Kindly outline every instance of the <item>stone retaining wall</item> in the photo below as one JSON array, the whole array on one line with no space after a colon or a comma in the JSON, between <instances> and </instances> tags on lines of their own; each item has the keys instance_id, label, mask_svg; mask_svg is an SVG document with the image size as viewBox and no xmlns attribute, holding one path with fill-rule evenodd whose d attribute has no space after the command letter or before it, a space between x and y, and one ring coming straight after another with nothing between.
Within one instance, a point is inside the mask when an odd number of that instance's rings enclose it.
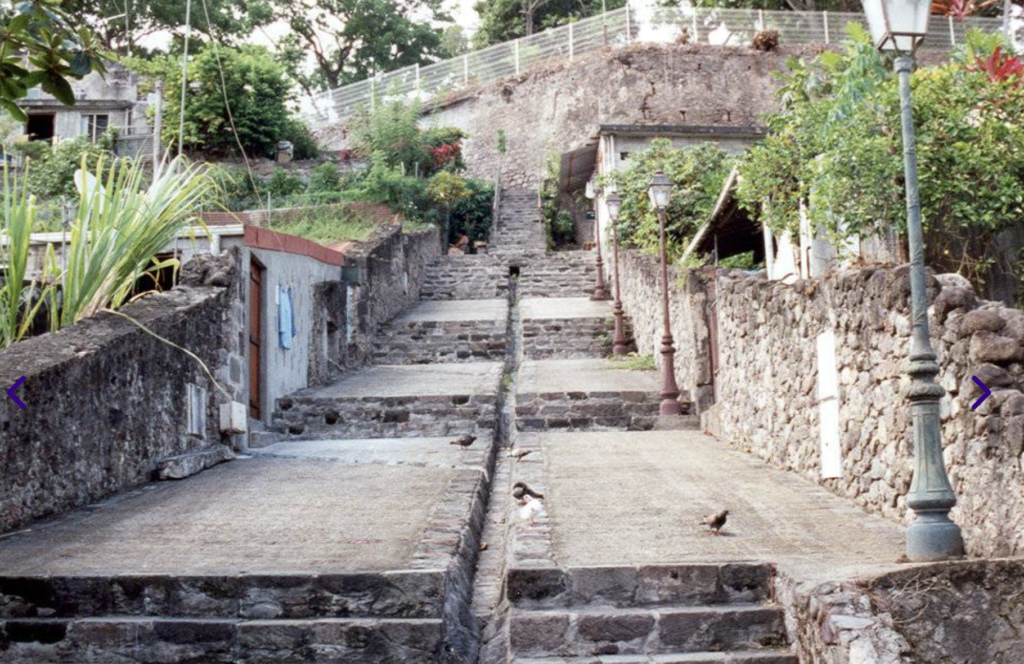
<instances>
[{"instance_id":1,"label":"stone retaining wall","mask_svg":"<svg viewBox=\"0 0 1024 664\"><path fill-rule=\"evenodd\" d=\"M676 374L680 389L691 394L706 427L725 441L776 465L799 473L873 512L908 524L912 516L904 506L913 470L913 445L905 370L910 334L907 268L855 268L822 278L786 285L737 270L670 271L670 309L676 348ZM946 463L959 501L952 517L963 527L971 555L1000 556L1024 553L1024 312L977 299L968 281L955 274L930 278L932 338L941 366L939 381L947 393L941 404ZM659 275L655 258L630 251L619 253L624 310L631 319L639 353L652 354L660 365L661 313ZM841 477L825 479L822 472L818 362L819 337L830 330L834 336L839 412L838 431L831 432L839 440ZM712 373L711 313L717 316L719 373ZM970 405L981 395L971 378L975 375L994 391L975 412Z\"/></svg>"},{"instance_id":2,"label":"stone retaining wall","mask_svg":"<svg viewBox=\"0 0 1024 664\"><path fill-rule=\"evenodd\" d=\"M705 290L709 272L685 272L681 277L677 270L669 268L671 326L676 350L675 361L676 379L685 400L692 401L698 414L714 404L712 368L709 352L709 331L707 321L708 297ZM620 277L621 297L625 311L630 320L638 354L653 356L659 369L663 360L660 352L663 326L660 269L656 257L634 250L620 251ZM610 260L606 264L609 288L614 289L613 267Z\"/></svg>"},{"instance_id":3,"label":"stone retaining wall","mask_svg":"<svg viewBox=\"0 0 1024 664\"><path fill-rule=\"evenodd\" d=\"M5 390L23 375L25 380L16 393L26 406L24 411L4 395L0 405L0 532L17 528L29 521L84 505L150 479L160 459L203 450L227 441L218 430L218 405L226 400L192 357L148 334L128 320L113 314L100 314L62 331L29 339L0 351L0 382ZM230 357L238 355L237 336L226 334L233 289L200 284L212 282L231 283L229 262L219 263L221 272L199 268L200 261L181 270L183 285L171 291L150 296L121 310L159 336L189 350L205 362L228 393L236 396L244 389L243 377L230 375ZM204 434L189 435L187 383L206 389Z\"/></svg>"},{"instance_id":4,"label":"stone retaining wall","mask_svg":"<svg viewBox=\"0 0 1024 664\"><path fill-rule=\"evenodd\" d=\"M737 273L720 272L718 280L719 359L717 421L721 438L771 463L797 472L875 512L908 524L912 516L904 506L913 470L913 443L909 404L903 395L908 382L905 371L910 335L908 271L904 269L861 268L839 272L826 278L787 285ZM942 369L938 380L947 392L940 403L946 464L960 503L951 515L962 527L971 555L1000 556L1024 554L1024 326L1024 312L977 300L968 282L955 274L930 278L932 340ZM834 333L839 412L840 478L823 480L818 367L819 336ZM981 395L971 376L978 376L994 393L974 412L970 405Z\"/></svg>"},{"instance_id":5,"label":"stone retaining wall","mask_svg":"<svg viewBox=\"0 0 1024 664\"><path fill-rule=\"evenodd\" d=\"M982 664L1019 664L1024 650L1024 639L1018 627L1024 623L1024 562L1017 560L995 560L945 563L917 566L856 581L798 582L784 572L776 578L775 593L787 610L787 627L803 661L836 664L960 664L968 662Z\"/></svg>"},{"instance_id":6,"label":"stone retaining wall","mask_svg":"<svg viewBox=\"0 0 1024 664\"><path fill-rule=\"evenodd\" d=\"M349 287L347 302L347 320L355 319L346 332L347 342L344 364L349 367L362 366L372 355L372 340L380 325L395 317L411 304L419 300L429 265L441 257L441 242L437 228L411 233L403 233L400 226L390 226L383 228L368 242L345 252L346 264L356 266L360 273L361 284Z\"/></svg>"}]
</instances>

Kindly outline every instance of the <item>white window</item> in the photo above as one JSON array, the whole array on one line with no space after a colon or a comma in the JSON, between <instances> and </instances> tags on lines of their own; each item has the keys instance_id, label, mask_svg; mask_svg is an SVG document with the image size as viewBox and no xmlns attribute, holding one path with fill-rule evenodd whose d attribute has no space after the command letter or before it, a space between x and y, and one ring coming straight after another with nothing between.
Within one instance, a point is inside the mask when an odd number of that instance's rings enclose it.
<instances>
[{"instance_id":1,"label":"white window","mask_svg":"<svg viewBox=\"0 0 1024 664\"><path fill-rule=\"evenodd\" d=\"M81 114L82 126L82 135L88 137L90 141L94 142L104 135L109 126L109 114Z\"/></svg>"}]
</instances>

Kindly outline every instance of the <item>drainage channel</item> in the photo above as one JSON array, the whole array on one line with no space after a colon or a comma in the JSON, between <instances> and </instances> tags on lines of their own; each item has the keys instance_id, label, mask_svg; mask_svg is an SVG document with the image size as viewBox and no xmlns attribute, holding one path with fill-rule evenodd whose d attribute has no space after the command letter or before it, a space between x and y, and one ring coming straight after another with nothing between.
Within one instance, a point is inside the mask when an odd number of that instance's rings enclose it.
<instances>
[{"instance_id":1,"label":"drainage channel","mask_svg":"<svg viewBox=\"0 0 1024 664\"><path fill-rule=\"evenodd\" d=\"M518 292L519 266L510 266L508 296L508 336L503 375L498 399L497 456L492 472L492 479L482 537L482 547L475 575L472 610L480 625L480 649L479 662L493 662L504 661L506 650L501 636L507 612L502 605L505 571L508 558L508 503L511 492L511 479L510 464L515 462L506 454L514 447L516 438L515 408L517 374L522 355L520 311L518 305Z\"/></svg>"}]
</instances>

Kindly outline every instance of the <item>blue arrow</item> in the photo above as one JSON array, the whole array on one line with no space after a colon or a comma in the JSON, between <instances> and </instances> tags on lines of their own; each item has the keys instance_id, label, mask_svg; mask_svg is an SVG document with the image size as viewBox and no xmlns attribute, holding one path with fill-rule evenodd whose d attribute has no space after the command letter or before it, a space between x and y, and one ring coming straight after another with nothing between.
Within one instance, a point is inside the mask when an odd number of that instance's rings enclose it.
<instances>
[{"instance_id":1,"label":"blue arrow","mask_svg":"<svg viewBox=\"0 0 1024 664\"><path fill-rule=\"evenodd\" d=\"M973 381L980 387L982 391L982 395L972 406L972 410L976 410L981 403L985 401L991 393L991 390L986 386L976 377L972 376Z\"/></svg>"},{"instance_id":2,"label":"blue arrow","mask_svg":"<svg viewBox=\"0 0 1024 664\"><path fill-rule=\"evenodd\" d=\"M26 408L25 404L18 399L14 394L14 392L25 380L25 376L23 376L18 380L17 380L13 386L6 391L7 395L23 410Z\"/></svg>"}]
</instances>

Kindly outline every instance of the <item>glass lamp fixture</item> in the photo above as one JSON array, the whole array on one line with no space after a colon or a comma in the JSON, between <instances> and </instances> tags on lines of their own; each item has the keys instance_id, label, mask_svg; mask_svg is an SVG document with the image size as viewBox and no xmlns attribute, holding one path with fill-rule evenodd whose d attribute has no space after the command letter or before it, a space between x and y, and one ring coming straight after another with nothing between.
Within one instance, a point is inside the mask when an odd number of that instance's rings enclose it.
<instances>
[{"instance_id":1,"label":"glass lamp fixture","mask_svg":"<svg viewBox=\"0 0 1024 664\"><path fill-rule=\"evenodd\" d=\"M663 172L659 171L652 177L648 188L648 192L652 205L659 211L664 211L667 207L669 203L673 186L672 182Z\"/></svg>"},{"instance_id":2,"label":"glass lamp fixture","mask_svg":"<svg viewBox=\"0 0 1024 664\"><path fill-rule=\"evenodd\" d=\"M606 198L605 201L608 212L609 218L613 223L617 221L622 201L616 192L612 191Z\"/></svg>"},{"instance_id":3,"label":"glass lamp fixture","mask_svg":"<svg viewBox=\"0 0 1024 664\"><path fill-rule=\"evenodd\" d=\"M931 0L861 0L866 16L871 34L877 48L883 51L895 51L901 53L913 53L926 35L931 9Z\"/></svg>"}]
</instances>

